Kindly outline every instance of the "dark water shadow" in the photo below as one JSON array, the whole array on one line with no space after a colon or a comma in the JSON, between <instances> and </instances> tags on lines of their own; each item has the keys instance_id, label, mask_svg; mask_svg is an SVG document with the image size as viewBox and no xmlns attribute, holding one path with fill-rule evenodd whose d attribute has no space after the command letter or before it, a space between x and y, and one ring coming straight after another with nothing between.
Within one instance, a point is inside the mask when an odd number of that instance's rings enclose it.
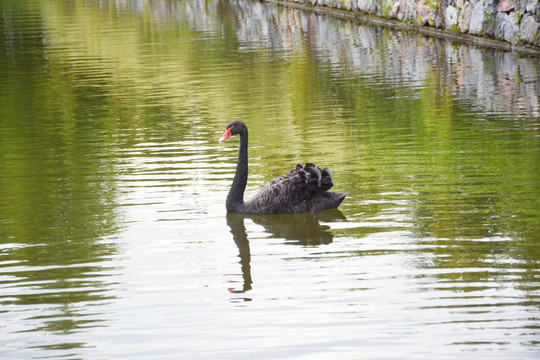
<instances>
[{"instance_id":1,"label":"dark water shadow","mask_svg":"<svg viewBox=\"0 0 540 360\"><path fill-rule=\"evenodd\" d=\"M333 240L333 234L329 226L320 224L320 221L328 222L341 220L345 220L345 216L338 209L312 213L275 215L247 215L243 214L227 213L227 223L233 236L234 241L239 250L239 255L242 273L243 283L241 288L229 288L230 293L244 293L252 289L253 282L251 272L251 257L250 244L244 221L248 219L261 226L274 238L280 238L285 239L285 243L304 246L317 246L323 244L330 244ZM245 301L251 300L246 298Z\"/></svg>"}]
</instances>

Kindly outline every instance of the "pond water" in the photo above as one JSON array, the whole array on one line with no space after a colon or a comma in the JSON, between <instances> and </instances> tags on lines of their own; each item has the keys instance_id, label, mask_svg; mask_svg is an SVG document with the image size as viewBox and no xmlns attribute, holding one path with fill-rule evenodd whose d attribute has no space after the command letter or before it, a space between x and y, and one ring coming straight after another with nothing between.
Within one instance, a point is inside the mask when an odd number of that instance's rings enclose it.
<instances>
[{"instance_id":1,"label":"pond water","mask_svg":"<svg viewBox=\"0 0 540 360\"><path fill-rule=\"evenodd\" d=\"M267 3L236 1L10 1L1 2L0 114L0 356L6 359L64 358L69 359L276 359L350 359L539 358L540 352L540 59L487 49L337 19ZM235 137L219 145L217 141L231 120L243 120L250 128L250 171L248 197L269 180L307 161L332 169L336 191L350 193L338 210L312 214L245 216L226 213L224 204L235 170L238 141Z\"/></svg>"}]
</instances>

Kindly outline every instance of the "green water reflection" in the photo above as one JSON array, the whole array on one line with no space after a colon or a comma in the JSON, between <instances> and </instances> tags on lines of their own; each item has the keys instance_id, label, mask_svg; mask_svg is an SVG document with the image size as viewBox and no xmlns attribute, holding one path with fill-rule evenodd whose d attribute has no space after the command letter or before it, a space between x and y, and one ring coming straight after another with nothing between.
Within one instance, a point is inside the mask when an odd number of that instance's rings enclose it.
<instances>
[{"instance_id":1,"label":"green water reflection","mask_svg":"<svg viewBox=\"0 0 540 360\"><path fill-rule=\"evenodd\" d=\"M318 38L317 17L310 14L310 28L298 10L270 6L260 22L245 22L259 18L248 2L148 1L142 9L133 2L86 2L5 1L0 6L2 13L0 42L0 266L4 271L2 306L28 306L38 324L21 330L68 334L106 322L99 312L84 307L115 301L115 284L107 278L117 270L114 260L122 251L114 238L138 219L125 219L123 209L131 190L121 184L121 177L142 175L136 165L159 157L150 150L133 150L140 144L172 144L187 154L197 145L198 156L186 160L185 168L200 165L210 173L195 193L227 192L235 159L234 145L219 152L214 144L229 120L243 120L250 128L250 191L299 163L310 161L332 168L337 190L352 193L340 207L345 219L315 219L310 215L284 219L263 217L250 219L272 237L303 246L329 245L337 238L364 238L376 233L412 239L409 249L351 250L339 256L370 256L379 252L412 253L419 278L435 278L425 289L474 292L497 283L524 291L526 295L518 304L538 310L538 265L540 261L540 132L537 60L429 39L338 21L327 23L329 34L345 34L341 40ZM251 277L249 244L242 220L228 216L231 230L238 239L244 277L242 293L256 287ZM85 344L65 342L51 348L79 348ZM463 74L474 77L478 90L468 84ZM475 68L473 55L480 57L484 68ZM177 153L166 154L172 160Z\"/></svg>"},{"instance_id":2,"label":"green water reflection","mask_svg":"<svg viewBox=\"0 0 540 360\"><path fill-rule=\"evenodd\" d=\"M102 120L106 112L103 108L103 92L96 87L74 87L78 76L68 70L69 66L50 55L43 15L35 6L41 3L8 2L1 4L5 22L0 33L2 83L0 87L0 174L0 260L3 270L2 287L14 286L15 291L3 295L0 302L4 307L27 306L41 310L31 314L31 322L38 321L37 329L20 323L19 331L44 330L56 333L69 333L103 321L84 308L89 304L113 298L107 291L106 271L111 267L100 264L117 252L116 244L102 240L118 231L115 199L117 195L114 172L111 167L113 155L106 135L107 123Z\"/></svg>"}]
</instances>

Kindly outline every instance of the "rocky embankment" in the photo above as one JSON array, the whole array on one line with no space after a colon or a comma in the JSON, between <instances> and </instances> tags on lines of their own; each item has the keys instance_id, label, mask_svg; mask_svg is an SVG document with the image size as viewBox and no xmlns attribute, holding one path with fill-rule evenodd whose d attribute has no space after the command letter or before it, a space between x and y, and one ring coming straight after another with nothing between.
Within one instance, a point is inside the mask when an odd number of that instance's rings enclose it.
<instances>
[{"instance_id":1,"label":"rocky embankment","mask_svg":"<svg viewBox=\"0 0 540 360\"><path fill-rule=\"evenodd\" d=\"M445 30L450 32L473 35L504 41L516 45L526 45L540 50L540 0L397 0L287 0L283 2L292 2L354 11L387 19L397 20L410 26L425 26Z\"/></svg>"}]
</instances>

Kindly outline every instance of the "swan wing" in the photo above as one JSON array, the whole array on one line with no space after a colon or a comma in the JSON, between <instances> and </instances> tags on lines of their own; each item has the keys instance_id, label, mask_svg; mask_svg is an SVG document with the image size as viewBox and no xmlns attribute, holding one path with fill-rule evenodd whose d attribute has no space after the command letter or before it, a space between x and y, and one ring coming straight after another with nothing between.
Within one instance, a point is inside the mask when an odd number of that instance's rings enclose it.
<instances>
[{"instance_id":1,"label":"swan wing","mask_svg":"<svg viewBox=\"0 0 540 360\"><path fill-rule=\"evenodd\" d=\"M303 202L308 195L306 180L304 178L305 174L299 174L295 171L278 177L267 183L260 191L256 193L254 197L248 201L250 207L256 211L263 208L265 213L291 212L288 209Z\"/></svg>"},{"instance_id":2,"label":"swan wing","mask_svg":"<svg viewBox=\"0 0 540 360\"><path fill-rule=\"evenodd\" d=\"M331 174L318 168L311 164L307 164L305 169L300 164L294 169L287 173L272 180L263 187L252 199L248 201L249 205L252 209L263 209L265 213L282 213L311 211L311 200L321 193L326 191L332 187L332 183Z\"/></svg>"}]
</instances>

